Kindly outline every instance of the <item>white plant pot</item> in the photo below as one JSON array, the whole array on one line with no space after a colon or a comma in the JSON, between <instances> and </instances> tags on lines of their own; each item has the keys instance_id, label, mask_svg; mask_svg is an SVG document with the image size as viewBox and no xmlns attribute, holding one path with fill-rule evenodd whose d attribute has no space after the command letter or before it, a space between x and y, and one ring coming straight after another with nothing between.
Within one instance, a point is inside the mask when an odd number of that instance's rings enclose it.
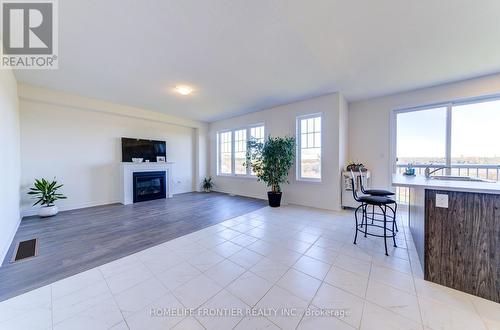
<instances>
[{"instance_id":1,"label":"white plant pot","mask_svg":"<svg viewBox=\"0 0 500 330\"><path fill-rule=\"evenodd\" d=\"M54 216L54 215L58 214L58 207L54 205L50 206L42 206L42 207L38 209L38 216L42 217L42 218Z\"/></svg>"}]
</instances>

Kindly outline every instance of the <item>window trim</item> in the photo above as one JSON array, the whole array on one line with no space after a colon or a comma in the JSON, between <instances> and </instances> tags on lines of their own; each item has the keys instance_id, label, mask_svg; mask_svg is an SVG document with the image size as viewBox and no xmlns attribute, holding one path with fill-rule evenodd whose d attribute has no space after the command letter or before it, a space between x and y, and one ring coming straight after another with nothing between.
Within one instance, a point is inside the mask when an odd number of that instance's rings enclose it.
<instances>
[{"instance_id":1,"label":"window trim","mask_svg":"<svg viewBox=\"0 0 500 330\"><path fill-rule=\"evenodd\" d=\"M323 112L314 113L296 116L296 172L295 178L296 182L315 183L322 183L323 177L323 146L324 138L323 140L324 124L324 117ZM301 176L301 145L302 141L301 130L301 120L311 118L315 118L320 116L321 122L321 129L320 136L321 140L320 155L320 178L306 178Z\"/></svg>"},{"instance_id":2,"label":"window trim","mask_svg":"<svg viewBox=\"0 0 500 330\"><path fill-rule=\"evenodd\" d=\"M263 127L263 138L266 139L266 128L265 123L256 123L256 124L241 126L231 129L226 129L220 130L216 132L217 147L216 151L217 153L217 157L216 176L224 177L241 178L257 178L251 172L250 166L247 166L247 174L235 174L235 132L241 130L246 130L246 136L247 142L250 136L251 129L257 127ZM230 132L231 132L231 173L221 173L220 169L221 165L220 138L220 134Z\"/></svg>"}]
</instances>

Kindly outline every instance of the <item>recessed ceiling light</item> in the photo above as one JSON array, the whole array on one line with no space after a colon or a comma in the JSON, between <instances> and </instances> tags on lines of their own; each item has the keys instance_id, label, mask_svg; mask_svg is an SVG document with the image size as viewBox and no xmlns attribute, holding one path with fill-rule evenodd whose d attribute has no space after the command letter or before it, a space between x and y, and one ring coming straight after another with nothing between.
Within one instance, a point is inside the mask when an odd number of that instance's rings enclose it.
<instances>
[{"instance_id":1,"label":"recessed ceiling light","mask_svg":"<svg viewBox=\"0 0 500 330\"><path fill-rule=\"evenodd\" d=\"M184 85L180 85L175 87L175 91L180 94L185 96L190 94L194 91L193 90L191 87Z\"/></svg>"}]
</instances>

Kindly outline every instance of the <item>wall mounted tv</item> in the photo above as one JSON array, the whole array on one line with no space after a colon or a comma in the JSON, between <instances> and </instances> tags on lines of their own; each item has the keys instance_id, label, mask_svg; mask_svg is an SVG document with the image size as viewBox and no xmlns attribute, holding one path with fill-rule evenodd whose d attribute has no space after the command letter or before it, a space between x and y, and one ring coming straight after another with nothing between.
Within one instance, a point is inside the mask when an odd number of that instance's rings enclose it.
<instances>
[{"instance_id":1,"label":"wall mounted tv","mask_svg":"<svg viewBox=\"0 0 500 330\"><path fill-rule=\"evenodd\" d=\"M132 162L132 158L143 158L143 161L149 160L151 162L156 162L158 157L166 157L166 142L164 141L147 140L121 137L122 145L122 162Z\"/></svg>"}]
</instances>

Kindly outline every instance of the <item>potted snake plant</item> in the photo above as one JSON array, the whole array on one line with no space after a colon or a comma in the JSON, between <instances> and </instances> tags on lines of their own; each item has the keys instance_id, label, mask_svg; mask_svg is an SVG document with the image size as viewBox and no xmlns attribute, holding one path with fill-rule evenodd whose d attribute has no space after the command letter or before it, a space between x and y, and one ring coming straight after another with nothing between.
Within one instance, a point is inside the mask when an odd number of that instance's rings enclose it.
<instances>
[{"instance_id":1,"label":"potted snake plant","mask_svg":"<svg viewBox=\"0 0 500 330\"><path fill-rule=\"evenodd\" d=\"M38 209L38 215L43 218L53 216L57 214L59 210L57 206L55 205L55 201L68 198L62 194L57 192L63 185L57 183L56 179L50 181L43 178L41 179L35 179L34 187L30 188L28 195L32 195L37 201L32 205L34 206L38 205L42 206Z\"/></svg>"}]
</instances>

